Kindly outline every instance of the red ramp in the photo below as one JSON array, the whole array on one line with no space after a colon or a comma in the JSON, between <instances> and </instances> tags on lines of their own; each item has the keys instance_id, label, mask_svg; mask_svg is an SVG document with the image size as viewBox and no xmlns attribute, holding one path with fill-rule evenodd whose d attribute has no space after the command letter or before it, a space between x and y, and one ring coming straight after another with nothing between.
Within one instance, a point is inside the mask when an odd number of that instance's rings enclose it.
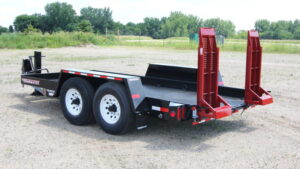
<instances>
[{"instance_id":1,"label":"red ramp","mask_svg":"<svg viewBox=\"0 0 300 169\"><path fill-rule=\"evenodd\" d=\"M251 30L253 31L248 31L248 35L247 54L246 69L245 90L245 103L251 105L251 104L260 105L264 105L269 104L273 102L273 99L271 95L261 87L261 78L262 56L262 48L260 44L260 41L258 32Z\"/></svg>"}]
</instances>

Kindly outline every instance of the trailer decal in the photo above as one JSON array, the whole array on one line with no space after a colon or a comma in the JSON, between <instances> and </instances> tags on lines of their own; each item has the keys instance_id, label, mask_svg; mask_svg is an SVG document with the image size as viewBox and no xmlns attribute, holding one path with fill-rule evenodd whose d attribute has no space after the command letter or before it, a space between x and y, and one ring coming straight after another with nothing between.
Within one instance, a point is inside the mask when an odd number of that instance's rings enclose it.
<instances>
[{"instance_id":1,"label":"trailer decal","mask_svg":"<svg viewBox=\"0 0 300 169\"><path fill-rule=\"evenodd\" d=\"M22 82L25 83L36 85L39 85L40 83L40 81L36 80L29 79L25 78L22 78Z\"/></svg>"},{"instance_id":2,"label":"trailer decal","mask_svg":"<svg viewBox=\"0 0 300 169\"><path fill-rule=\"evenodd\" d=\"M121 81L124 79L117 77L113 77L101 75L90 74L78 72L75 72L66 70L62 70L63 73L73 74L78 75L92 77L96 77L104 79L108 79L113 80Z\"/></svg>"}]
</instances>

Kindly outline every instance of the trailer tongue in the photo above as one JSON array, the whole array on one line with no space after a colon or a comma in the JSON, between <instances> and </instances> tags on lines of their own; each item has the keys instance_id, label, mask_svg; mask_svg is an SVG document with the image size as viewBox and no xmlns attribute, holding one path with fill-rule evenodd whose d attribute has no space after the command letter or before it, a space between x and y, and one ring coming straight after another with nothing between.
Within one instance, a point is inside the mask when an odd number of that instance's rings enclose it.
<instances>
[{"instance_id":1,"label":"trailer tongue","mask_svg":"<svg viewBox=\"0 0 300 169\"><path fill-rule=\"evenodd\" d=\"M155 116L162 119L175 119L179 121L192 120L193 125L199 124L210 120L222 118L230 115L242 109L246 109L251 106L269 104L273 102L272 96L262 88L260 83L262 54L262 49L260 45L258 33L255 31L249 31L248 36L246 70L245 89L236 88L224 86L219 70L219 48L217 48L214 29L210 28L199 28L199 35L198 62L198 68L186 67L171 65L150 64L145 76L132 75L94 70L64 69L56 73L41 73L41 54L36 52L34 57L34 65L31 58L23 60L23 65L21 79L21 84L32 85L35 89L35 93L47 96L60 98L62 109L65 116L72 124L81 125L90 123L92 118L95 118L98 124L107 132L113 134L118 134L127 132L136 123L136 128L141 129L147 127L146 119L150 116Z\"/></svg>"}]
</instances>

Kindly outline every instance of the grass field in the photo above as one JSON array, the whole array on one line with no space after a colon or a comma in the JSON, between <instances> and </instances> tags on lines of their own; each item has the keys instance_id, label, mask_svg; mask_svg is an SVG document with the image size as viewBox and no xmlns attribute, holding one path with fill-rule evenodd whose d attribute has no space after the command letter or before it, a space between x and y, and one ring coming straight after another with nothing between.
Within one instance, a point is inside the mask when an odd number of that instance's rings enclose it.
<instances>
[{"instance_id":1,"label":"grass field","mask_svg":"<svg viewBox=\"0 0 300 169\"><path fill-rule=\"evenodd\" d=\"M151 37L143 36L115 36L111 35L107 36L90 33L75 32L71 33L63 32L58 32L60 33L48 34L34 33L26 35L21 33L9 34L4 34L0 35L0 49L22 49L45 48L56 48L68 46L77 46L89 44L97 45L102 46L128 46L141 47L164 48L179 49L188 50L192 50L197 49L198 44L194 41L190 41L187 37L174 37L166 39L152 39ZM261 40L264 52L269 53L283 53L300 54L300 40ZM229 51L244 52L246 49L246 45L247 41L243 39L226 39L224 45L220 45L221 51Z\"/></svg>"}]
</instances>

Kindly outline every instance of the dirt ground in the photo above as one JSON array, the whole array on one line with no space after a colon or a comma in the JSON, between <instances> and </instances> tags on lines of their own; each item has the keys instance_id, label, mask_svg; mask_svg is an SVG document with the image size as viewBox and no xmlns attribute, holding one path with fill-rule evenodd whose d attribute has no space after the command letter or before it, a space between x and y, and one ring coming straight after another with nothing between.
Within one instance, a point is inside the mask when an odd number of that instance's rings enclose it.
<instances>
[{"instance_id":1,"label":"dirt ground","mask_svg":"<svg viewBox=\"0 0 300 169\"><path fill-rule=\"evenodd\" d=\"M193 127L190 122L179 123L157 120L152 120L149 128L141 131L136 131L120 136L114 136L104 133L96 124L80 127L69 124L64 118L57 99L51 99L44 97L34 97L29 95L33 90L29 87L22 88L20 81L21 58L33 54L33 50L0 50L0 61L1 65L0 80L0 168L23 168L123 168L148 168L152 169L161 168L184 168L188 169L197 168L241 168L300 169L300 95L299 91L300 83L300 55L276 54L264 54L263 62L262 83L264 88L271 91L275 100L274 104L263 107L256 107L230 117ZM90 47L75 47L55 49L42 49L43 55L47 56L42 63L51 71L58 71L62 68L96 69L137 74L144 74L148 63L163 63L196 66L196 51L189 51L125 48L117 47L107 48L88 46ZM220 67L226 85L238 87L243 87L245 70L245 53L231 53L221 52L221 63Z\"/></svg>"}]
</instances>

